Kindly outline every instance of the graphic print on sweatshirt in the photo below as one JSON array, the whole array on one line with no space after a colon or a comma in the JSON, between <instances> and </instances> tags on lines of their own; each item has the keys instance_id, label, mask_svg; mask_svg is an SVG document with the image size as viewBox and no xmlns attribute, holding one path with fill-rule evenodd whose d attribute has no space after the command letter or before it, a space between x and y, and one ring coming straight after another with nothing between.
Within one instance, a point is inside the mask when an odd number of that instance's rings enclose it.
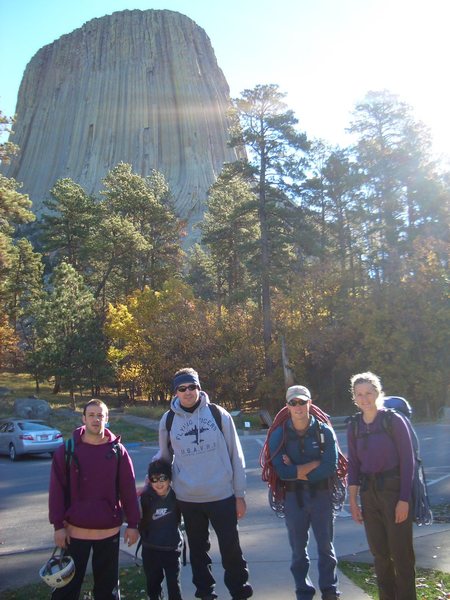
<instances>
[{"instance_id":1,"label":"graphic print on sweatshirt","mask_svg":"<svg viewBox=\"0 0 450 600\"><path fill-rule=\"evenodd\" d=\"M184 455L190 455L210 452L215 450L217 446L217 436L218 428L213 417L188 418L177 431L175 438L181 445L180 452Z\"/></svg>"}]
</instances>

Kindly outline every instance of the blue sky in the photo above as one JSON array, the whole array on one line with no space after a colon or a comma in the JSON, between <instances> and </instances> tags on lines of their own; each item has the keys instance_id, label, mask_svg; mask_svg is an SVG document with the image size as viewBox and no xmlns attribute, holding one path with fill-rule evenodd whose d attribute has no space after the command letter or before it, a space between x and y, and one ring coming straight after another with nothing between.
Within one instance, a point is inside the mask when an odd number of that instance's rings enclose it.
<instances>
[{"instance_id":1,"label":"blue sky","mask_svg":"<svg viewBox=\"0 0 450 600\"><path fill-rule=\"evenodd\" d=\"M345 134L354 105L370 90L388 89L413 107L415 116L432 129L435 153L450 156L450 88L448 81L450 2L446 0L307 0L151 0L79 0L72 2L57 0L0 0L0 110L9 116L14 113L19 85L27 63L41 47L81 26L90 19L124 9L168 9L184 13L205 30L211 40L218 62L230 86L232 96L237 98L242 90L259 84L276 83L287 95L286 102L299 120L299 127L311 137L320 137L333 144L344 144L349 141Z\"/></svg>"}]
</instances>

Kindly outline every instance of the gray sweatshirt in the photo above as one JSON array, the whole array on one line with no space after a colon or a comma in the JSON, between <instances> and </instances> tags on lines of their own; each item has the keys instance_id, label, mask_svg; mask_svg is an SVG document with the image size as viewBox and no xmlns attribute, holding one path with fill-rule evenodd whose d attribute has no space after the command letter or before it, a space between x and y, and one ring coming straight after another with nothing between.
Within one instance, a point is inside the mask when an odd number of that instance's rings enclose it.
<instances>
[{"instance_id":1,"label":"gray sweatshirt","mask_svg":"<svg viewBox=\"0 0 450 600\"><path fill-rule=\"evenodd\" d=\"M231 416L223 407L218 407L221 413L222 433L218 427L209 407L209 399L206 392L200 391L200 405L192 414L181 409L177 395L173 398L171 405L174 415L170 433L171 449L169 445L168 434L166 426L167 411L161 419L159 429L159 456L169 462L173 459L172 486L178 499L182 501L202 503L221 500L231 496L244 497L246 488L245 460L240 442Z\"/></svg>"}]
</instances>

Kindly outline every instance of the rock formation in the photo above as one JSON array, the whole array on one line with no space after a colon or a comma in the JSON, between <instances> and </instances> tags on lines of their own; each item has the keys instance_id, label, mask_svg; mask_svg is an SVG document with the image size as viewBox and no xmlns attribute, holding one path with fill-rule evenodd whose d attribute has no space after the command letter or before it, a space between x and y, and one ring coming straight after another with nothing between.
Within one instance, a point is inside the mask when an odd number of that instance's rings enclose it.
<instances>
[{"instance_id":1,"label":"rock formation","mask_svg":"<svg viewBox=\"0 0 450 600\"><path fill-rule=\"evenodd\" d=\"M104 175L120 161L131 163L135 172L147 176L155 168L166 176L174 196L178 214L191 224L201 218L207 191L226 162L236 160L236 151L227 147L228 130L229 87L218 65L209 39L204 31L185 15L166 10L127 10L93 20L38 51L28 64L19 91L13 140L20 146L20 154L2 172L24 183L22 191L30 195L35 213L42 211L42 202L58 178L71 177L89 193L98 194Z\"/></svg>"}]
</instances>

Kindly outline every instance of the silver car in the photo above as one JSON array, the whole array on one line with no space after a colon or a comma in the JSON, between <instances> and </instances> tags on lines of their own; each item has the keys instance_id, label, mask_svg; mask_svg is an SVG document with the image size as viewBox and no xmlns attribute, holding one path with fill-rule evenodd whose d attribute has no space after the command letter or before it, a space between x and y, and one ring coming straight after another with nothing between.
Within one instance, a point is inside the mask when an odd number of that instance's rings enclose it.
<instances>
[{"instance_id":1,"label":"silver car","mask_svg":"<svg viewBox=\"0 0 450 600\"><path fill-rule=\"evenodd\" d=\"M47 425L43 421L22 419L18 418L0 419L0 454L7 454L13 462L21 455L26 454L37 454L48 453L52 454L60 445L64 443L62 432Z\"/></svg>"}]
</instances>

